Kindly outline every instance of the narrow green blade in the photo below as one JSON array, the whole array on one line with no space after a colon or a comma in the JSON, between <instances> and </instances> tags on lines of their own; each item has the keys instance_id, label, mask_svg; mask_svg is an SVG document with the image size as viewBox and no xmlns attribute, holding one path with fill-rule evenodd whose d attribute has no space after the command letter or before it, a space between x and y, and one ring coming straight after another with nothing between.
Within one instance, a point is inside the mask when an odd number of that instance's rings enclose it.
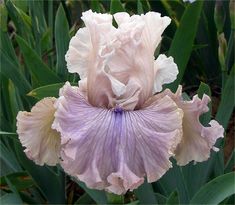
<instances>
[{"instance_id":1,"label":"narrow green blade","mask_svg":"<svg viewBox=\"0 0 235 205\"><path fill-rule=\"evenodd\" d=\"M178 86L181 82L184 75L185 70L190 57L193 46L194 41L197 30L198 23L200 18L201 11L203 6L203 1L196 1L195 3L188 5L180 21L180 22L179 26L174 36L168 55L173 57L175 62L178 66L179 70L179 73L176 80L171 84L168 87L174 91L176 90Z\"/></svg>"},{"instance_id":2,"label":"narrow green blade","mask_svg":"<svg viewBox=\"0 0 235 205\"><path fill-rule=\"evenodd\" d=\"M67 19L62 5L61 3L57 11L55 21L55 43L56 47L57 59L56 69L57 73L61 78L66 79L65 73L66 74L67 73L67 69L65 59L65 55L68 49L69 42L70 38L69 33L69 27Z\"/></svg>"},{"instance_id":3,"label":"narrow green blade","mask_svg":"<svg viewBox=\"0 0 235 205\"><path fill-rule=\"evenodd\" d=\"M231 195L235 193L234 184L235 173L233 172L231 173L225 174L214 179L202 187L195 195L191 201L190 204L218 204L226 198Z\"/></svg>"},{"instance_id":4,"label":"narrow green blade","mask_svg":"<svg viewBox=\"0 0 235 205\"><path fill-rule=\"evenodd\" d=\"M125 10L120 0L111 0L110 7L110 13L113 14L119 12L125 11Z\"/></svg>"},{"instance_id":5,"label":"narrow green blade","mask_svg":"<svg viewBox=\"0 0 235 205\"><path fill-rule=\"evenodd\" d=\"M136 195L139 200L140 204L157 204L157 200L154 193L152 186L152 184L148 183L145 180L144 184L141 185L138 189L134 190L135 195Z\"/></svg>"},{"instance_id":6,"label":"narrow green blade","mask_svg":"<svg viewBox=\"0 0 235 205\"><path fill-rule=\"evenodd\" d=\"M30 70L37 81L39 85L43 85L55 83L61 81L59 77L47 66L33 49L28 45L26 41L19 36L16 36L16 39L22 53L24 57L25 62L29 70Z\"/></svg>"}]
</instances>

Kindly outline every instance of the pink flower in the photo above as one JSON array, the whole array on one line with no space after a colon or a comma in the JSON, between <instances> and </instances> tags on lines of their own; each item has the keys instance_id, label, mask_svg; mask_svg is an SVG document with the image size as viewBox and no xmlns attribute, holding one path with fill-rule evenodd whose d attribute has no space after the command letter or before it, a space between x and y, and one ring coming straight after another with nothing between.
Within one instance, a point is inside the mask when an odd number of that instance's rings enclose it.
<instances>
[{"instance_id":1,"label":"pink flower","mask_svg":"<svg viewBox=\"0 0 235 205\"><path fill-rule=\"evenodd\" d=\"M170 157L175 157L179 165L184 165L191 161L200 162L209 159L210 151L214 145L217 138L223 137L223 129L216 121L212 120L209 127L203 127L199 121L199 116L206 111L209 97L205 95L202 100L195 96L192 101L183 101L181 94L181 86L175 95L169 89L162 92L162 86L175 80L178 73L178 69L172 58L161 54L155 60L154 53L161 40L161 36L164 30L170 23L170 19L155 12L149 12L144 15L136 15L130 16L126 13L116 13L114 18L119 27L112 26L113 16L108 14L99 14L88 11L83 13L82 18L85 24L70 41L69 49L66 55L67 66L69 71L80 75L79 87L70 85L68 81L60 91L60 96L52 105L52 110L35 121L29 121L20 114L18 116L18 133L22 143L26 148L26 153L32 152L29 157L41 164L52 161L56 163L61 156L60 164L67 173L86 183L89 188L102 189L118 194L123 194L128 190L132 190L141 185L146 177L148 182L153 182L159 179L171 166ZM41 158L40 151L46 149L54 152L56 157L50 157ZM41 143L41 147L34 152L36 138ZM48 135L47 131L56 133L57 139L52 135ZM51 143L46 142L53 142L57 149L51 149ZM33 109L30 115L36 116ZM45 121L46 117L54 120ZM38 103L34 109L39 108ZM57 142L62 143L57 147Z\"/></svg>"}]
</instances>

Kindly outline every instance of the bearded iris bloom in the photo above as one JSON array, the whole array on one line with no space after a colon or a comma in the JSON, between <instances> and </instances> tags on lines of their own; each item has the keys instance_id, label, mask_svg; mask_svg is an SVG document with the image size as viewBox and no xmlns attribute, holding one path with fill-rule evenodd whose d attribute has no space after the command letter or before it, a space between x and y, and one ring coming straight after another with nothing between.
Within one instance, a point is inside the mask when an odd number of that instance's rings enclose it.
<instances>
[{"instance_id":1,"label":"bearded iris bloom","mask_svg":"<svg viewBox=\"0 0 235 205\"><path fill-rule=\"evenodd\" d=\"M109 14L100 14L88 11L83 13L82 19L86 26L78 30L75 36L71 39L68 52L65 56L69 72L80 74L79 86L71 86L68 81L60 91L58 99L52 98L46 98L36 104L30 112L19 112L17 119L17 131L22 144L28 157L40 165L46 164L53 165L60 163L66 173L86 183L88 187L96 189L103 189L116 194L123 194L128 190L133 190L140 186L146 177L148 182L153 182L159 179L172 165L169 157L174 157L179 165L185 165L191 161L202 162L209 158L211 149L218 151L214 146L217 139L223 136L224 128L214 120L210 122L208 127L204 127L199 120L200 115L208 111L207 103L211 100L206 94L202 99L195 95L191 101L184 101L182 97L181 85L175 94L167 89L163 90L163 85L174 81L178 73L178 69L172 58L161 54L155 60L154 53L161 40L161 36L166 27L170 24L170 19L155 12L149 12L144 15L136 15L130 16L125 12L113 14L118 27L113 26L113 16Z\"/></svg>"}]
</instances>

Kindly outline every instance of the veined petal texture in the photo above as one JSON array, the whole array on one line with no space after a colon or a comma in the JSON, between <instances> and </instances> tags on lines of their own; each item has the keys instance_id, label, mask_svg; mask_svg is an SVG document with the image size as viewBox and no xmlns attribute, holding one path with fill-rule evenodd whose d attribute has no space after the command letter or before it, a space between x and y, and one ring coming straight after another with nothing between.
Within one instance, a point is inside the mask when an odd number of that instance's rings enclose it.
<instances>
[{"instance_id":1,"label":"veined petal texture","mask_svg":"<svg viewBox=\"0 0 235 205\"><path fill-rule=\"evenodd\" d=\"M67 82L61 91L61 95L56 104L57 110L55 114L55 120L52 127L56 129L61 133L62 138L61 153L62 160L61 164L66 172L84 182L89 188L103 189L118 194L123 194L128 190L132 190L136 188L144 182L144 177L147 177L148 182L153 182L160 178L171 166L169 159L172 155L177 145L181 139L182 112L168 96L155 100L155 98L149 100L144 109L133 111L126 111L119 107L111 109L92 107L77 87L73 87Z\"/></svg>"},{"instance_id":2,"label":"veined petal texture","mask_svg":"<svg viewBox=\"0 0 235 205\"><path fill-rule=\"evenodd\" d=\"M57 98L45 98L40 101L32 108L31 112L20 111L17 116L17 131L21 143L26 149L24 150L28 158L29 158L39 165L43 165L46 164L51 166L55 165L59 163L60 151L60 137L59 133L55 130L51 128L51 126L54 120L54 115L55 111L54 104Z\"/></svg>"}]
</instances>

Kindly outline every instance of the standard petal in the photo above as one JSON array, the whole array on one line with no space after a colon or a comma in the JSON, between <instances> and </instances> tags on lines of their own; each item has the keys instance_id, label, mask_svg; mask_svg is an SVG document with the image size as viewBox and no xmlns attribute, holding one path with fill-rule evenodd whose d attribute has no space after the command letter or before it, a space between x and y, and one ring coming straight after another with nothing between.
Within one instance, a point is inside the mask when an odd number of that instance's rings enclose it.
<instances>
[{"instance_id":1,"label":"standard petal","mask_svg":"<svg viewBox=\"0 0 235 205\"><path fill-rule=\"evenodd\" d=\"M141 15L142 18L145 22L145 28L143 32L143 40L146 46L153 52L154 52L156 48L159 44L162 38L161 36L163 32L170 23L171 21L172 20L168 17L167 16L161 17L161 14L157 12L148 12L144 15Z\"/></svg>"},{"instance_id":2,"label":"standard petal","mask_svg":"<svg viewBox=\"0 0 235 205\"><path fill-rule=\"evenodd\" d=\"M60 137L59 133L55 130L51 128L52 123L54 119L55 108L54 107L54 103L56 100L56 98L45 98L40 101L32 108L31 112L19 112L17 116L17 131L21 143L26 149L24 150L27 156L37 164L40 165L46 164L51 166L55 165L59 162L60 152Z\"/></svg>"},{"instance_id":3,"label":"standard petal","mask_svg":"<svg viewBox=\"0 0 235 205\"><path fill-rule=\"evenodd\" d=\"M161 18L161 14L157 12L147 12L146 14L142 14L141 16L137 15L129 16L130 15L124 12L121 12L119 13L114 14L114 17L119 27L128 27L132 24L133 25L139 24L141 21L144 26L143 27L143 33L141 39L142 42L149 51L153 54L156 48L160 42L162 38L161 36L163 32L169 24L170 24L171 20L170 18L165 16Z\"/></svg>"},{"instance_id":4,"label":"standard petal","mask_svg":"<svg viewBox=\"0 0 235 205\"><path fill-rule=\"evenodd\" d=\"M79 74L81 79L83 79L86 77L89 70L89 66L91 62L91 58L93 53L92 50L92 46L90 36L90 34L87 28L80 28L77 32L75 36L73 37L72 38L69 44L69 48L65 56L65 57L67 64L68 71L72 73L77 73Z\"/></svg>"},{"instance_id":5,"label":"standard petal","mask_svg":"<svg viewBox=\"0 0 235 205\"><path fill-rule=\"evenodd\" d=\"M67 83L61 91L61 95L56 104L57 109L53 126L61 133L62 139L62 151L61 153L63 162L61 164L65 171L83 181L91 188L102 189L118 194L122 194L129 190L133 190L143 183L145 175L149 183L158 180L172 165L169 160L181 138L180 132L182 124L182 112L168 96L155 100L155 98L151 99L142 110L130 111L125 111L119 107L112 109L106 109L94 107L89 104L78 88L72 87Z\"/></svg>"},{"instance_id":6,"label":"standard petal","mask_svg":"<svg viewBox=\"0 0 235 205\"><path fill-rule=\"evenodd\" d=\"M199 116L208 111L208 107L207 105L210 100L209 96L204 94L201 100L196 94L191 101L183 101L182 96L181 85L174 95L170 90L166 90L158 96L162 96L166 95L170 96L183 111L184 112L183 123L183 135L182 140L178 146L175 152L175 157L177 161L178 165L185 165L192 161L199 162L206 161L210 156L211 149L218 152L218 148L214 147L215 143L218 138L223 137L224 130L222 126L215 120L211 120L208 127L205 127L200 123Z\"/></svg>"},{"instance_id":7,"label":"standard petal","mask_svg":"<svg viewBox=\"0 0 235 205\"><path fill-rule=\"evenodd\" d=\"M162 54L158 56L154 63L154 73L155 78L154 85L154 93L162 91L162 86L165 84L167 84L172 82L177 79L176 78L178 74L178 68L174 61L172 57L168 57Z\"/></svg>"},{"instance_id":8,"label":"standard petal","mask_svg":"<svg viewBox=\"0 0 235 205\"><path fill-rule=\"evenodd\" d=\"M75 37L71 39L68 51L66 55L66 59L69 71L73 73L78 73L83 81L83 90L85 90L89 103L97 107L103 107L110 108L119 105L126 109L134 110L140 108L148 98L152 96L155 75L154 60L154 52L157 45L160 42L162 33L170 21L168 17L161 17L160 13L150 12L144 15L136 15L130 16L126 12L114 14L114 17L119 25L116 29L112 24L112 15L108 14L101 14L93 12L90 10L83 13L82 18L85 24L85 28L79 29ZM169 81L166 75L161 74L158 80L164 83ZM173 64L169 64L171 69ZM170 70L168 69L160 69L163 70ZM166 72L160 71L165 74Z\"/></svg>"}]
</instances>

